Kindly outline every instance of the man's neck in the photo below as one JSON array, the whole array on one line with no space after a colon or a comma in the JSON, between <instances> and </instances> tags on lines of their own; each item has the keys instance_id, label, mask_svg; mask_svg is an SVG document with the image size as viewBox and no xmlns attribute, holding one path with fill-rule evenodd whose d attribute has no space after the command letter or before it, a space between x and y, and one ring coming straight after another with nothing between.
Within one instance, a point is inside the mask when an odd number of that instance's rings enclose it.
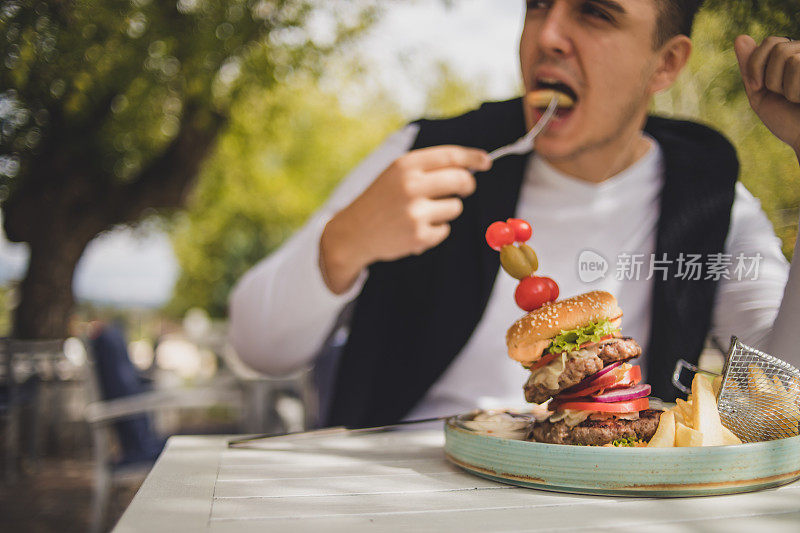
<instances>
[{"instance_id":1,"label":"man's neck","mask_svg":"<svg viewBox=\"0 0 800 533\"><path fill-rule=\"evenodd\" d=\"M600 183L620 173L632 165L647 153L651 145L650 141L644 136L642 131L638 129L600 148L587 151L575 157L560 159L545 159L549 164L564 174L589 182Z\"/></svg>"}]
</instances>

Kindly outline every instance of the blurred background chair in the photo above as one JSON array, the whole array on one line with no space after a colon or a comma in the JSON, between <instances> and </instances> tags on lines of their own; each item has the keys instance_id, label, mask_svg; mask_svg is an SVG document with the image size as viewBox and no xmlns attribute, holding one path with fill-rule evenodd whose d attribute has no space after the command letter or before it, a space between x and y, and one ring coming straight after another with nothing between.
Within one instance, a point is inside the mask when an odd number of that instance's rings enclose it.
<instances>
[{"instance_id":1,"label":"blurred background chair","mask_svg":"<svg viewBox=\"0 0 800 533\"><path fill-rule=\"evenodd\" d=\"M121 328L112 324L99 326L85 343L88 349L87 384L91 387L90 396L92 400L86 407L85 418L91 429L93 445L95 480L91 510L91 531L103 530L109 497L115 484L127 478L141 476L149 470L163 447L166 438L155 431L152 415L165 411L220 408L231 409L239 418L243 410L242 390L236 380L217 381L208 386L193 388L175 388L153 391L132 364Z\"/></svg>"},{"instance_id":2,"label":"blurred background chair","mask_svg":"<svg viewBox=\"0 0 800 533\"><path fill-rule=\"evenodd\" d=\"M0 341L0 418L3 422L4 446L4 480L10 484L17 479L20 469L20 463L24 458L35 468L43 451L43 441L46 430L55 414L46 408L49 384L58 379L58 367L64 361L63 340L20 340L3 337Z\"/></svg>"},{"instance_id":3,"label":"blurred background chair","mask_svg":"<svg viewBox=\"0 0 800 533\"><path fill-rule=\"evenodd\" d=\"M228 342L225 322L198 327L171 328L153 344L141 340L128 344L122 324L95 323L82 338L48 341L24 341L0 338L0 429L2 433L4 478L12 483L23 470L30 478L40 456L52 461L55 456L73 459L90 454L85 464L92 469L93 487L90 518L92 532L108 529L113 494L124 495L117 487L131 488L141 481L151 468L169 435L179 433L282 433L314 427L319 423L317 379L318 370L304 369L288 376L276 377L259 374L243 364ZM198 365L198 358L211 365L198 374L182 373L180 365ZM143 364L135 351L146 343L150 358Z\"/></svg>"}]
</instances>

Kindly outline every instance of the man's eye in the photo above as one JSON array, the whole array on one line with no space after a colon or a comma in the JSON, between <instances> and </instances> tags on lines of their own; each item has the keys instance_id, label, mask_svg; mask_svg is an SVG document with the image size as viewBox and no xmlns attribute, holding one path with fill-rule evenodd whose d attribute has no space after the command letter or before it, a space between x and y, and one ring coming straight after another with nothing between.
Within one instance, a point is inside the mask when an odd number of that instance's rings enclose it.
<instances>
[{"instance_id":1,"label":"man's eye","mask_svg":"<svg viewBox=\"0 0 800 533\"><path fill-rule=\"evenodd\" d=\"M612 20L608 13L590 3L585 3L582 8L583 13L606 21L610 21Z\"/></svg>"},{"instance_id":2,"label":"man's eye","mask_svg":"<svg viewBox=\"0 0 800 533\"><path fill-rule=\"evenodd\" d=\"M552 6L553 0L527 0L527 9L530 10L543 9L547 9Z\"/></svg>"}]
</instances>

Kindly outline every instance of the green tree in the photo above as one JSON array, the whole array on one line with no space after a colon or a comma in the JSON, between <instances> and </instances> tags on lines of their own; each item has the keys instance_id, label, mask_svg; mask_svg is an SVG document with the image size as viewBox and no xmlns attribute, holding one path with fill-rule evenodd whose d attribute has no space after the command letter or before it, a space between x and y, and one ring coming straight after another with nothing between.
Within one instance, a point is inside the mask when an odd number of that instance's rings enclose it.
<instances>
[{"instance_id":1,"label":"green tree","mask_svg":"<svg viewBox=\"0 0 800 533\"><path fill-rule=\"evenodd\" d=\"M459 76L450 65L441 61L437 66L437 71L432 84L427 93L426 108L426 114L433 117L448 117L458 115L476 107L484 100L486 92L483 80L474 81L465 79Z\"/></svg>"},{"instance_id":2,"label":"green tree","mask_svg":"<svg viewBox=\"0 0 800 533\"><path fill-rule=\"evenodd\" d=\"M332 4L314 0L172 0L69 0L54 2L10 0L0 4L0 184L6 233L12 241L27 242L31 250L28 272L20 287L21 300L15 315L15 334L21 337L56 337L65 335L73 302L71 282L75 266L89 240L112 225L134 223L148 213L179 208L211 146L229 119L231 106L250 95L250 87L275 87L293 72L319 70L330 52L368 26L377 14L376 0ZM313 36L307 28L317 28Z\"/></svg>"},{"instance_id":3,"label":"green tree","mask_svg":"<svg viewBox=\"0 0 800 533\"><path fill-rule=\"evenodd\" d=\"M800 4L795 0L706 0L705 5L706 9L722 15L730 22L723 27L727 32L728 37L733 37L742 32L751 32L761 36L772 35L790 36L796 39L800 37Z\"/></svg>"}]
</instances>

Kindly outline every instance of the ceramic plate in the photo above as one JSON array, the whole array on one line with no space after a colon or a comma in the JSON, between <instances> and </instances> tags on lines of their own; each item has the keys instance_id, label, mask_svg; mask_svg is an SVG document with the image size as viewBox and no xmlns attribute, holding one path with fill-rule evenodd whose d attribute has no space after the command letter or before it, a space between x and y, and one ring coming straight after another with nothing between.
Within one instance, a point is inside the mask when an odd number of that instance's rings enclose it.
<instances>
[{"instance_id":1,"label":"ceramic plate","mask_svg":"<svg viewBox=\"0 0 800 533\"><path fill-rule=\"evenodd\" d=\"M463 425L466 414L448 419L445 424L445 452L450 461L471 473L497 481L531 488L574 493L604 495L678 497L726 494L751 491L786 484L800 478L800 436L771 441L730 446L680 448L626 448L556 445L497 437L476 432Z\"/></svg>"}]
</instances>

